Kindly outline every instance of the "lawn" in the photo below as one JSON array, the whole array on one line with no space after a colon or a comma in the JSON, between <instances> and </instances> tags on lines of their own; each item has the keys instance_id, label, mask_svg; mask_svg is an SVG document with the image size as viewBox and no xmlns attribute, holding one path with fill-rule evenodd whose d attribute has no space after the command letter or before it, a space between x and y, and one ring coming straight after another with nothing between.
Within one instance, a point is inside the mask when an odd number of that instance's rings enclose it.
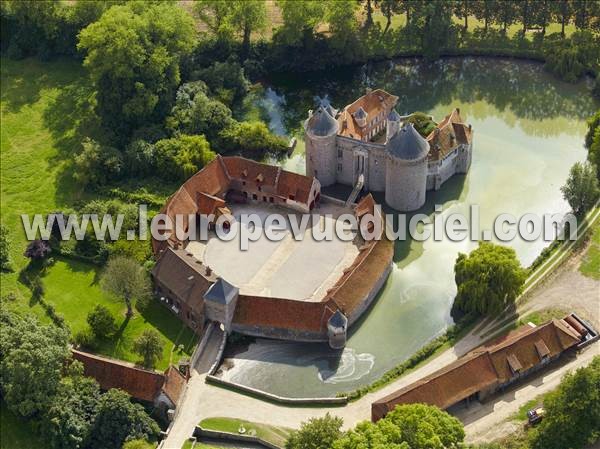
<instances>
[{"instance_id":1,"label":"lawn","mask_svg":"<svg viewBox=\"0 0 600 449\"><path fill-rule=\"evenodd\" d=\"M590 244L580 266L581 273L589 277L600 280L600 219L593 227L593 231Z\"/></svg>"},{"instance_id":2,"label":"lawn","mask_svg":"<svg viewBox=\"0 0 600 449\"><path fill-rule=\"evenodd\" d=\"M9 411L4 402L0 402L0 449L43 449L49 447L43 444L42 439L38 437L36 432L30 424Z\"/></svg>"},{"instance_id":3,"label":"lawn","mask_svg":"<svg viewBox=\"0 0 600 449\"><path fill-rule=\"evenodd\" d=\"M260 423L250 422L232 418L227 418L215 417L202 420L199 425L205 429L226 432L234 434L239 434L239 429L243 426L246 435L254 435L279 447L283 447L292 430L287 428L278 427Z\"/></svg>"},{"instance_id":4,"label":"lawn","mask_svg":"<svg viewBox=\"0 0 600 449\"><path fill-rule=\"evenodd\" d=\"M85 73L78 62L72 61L41 62L33 59L14 61L1 58L1 119L2 123L0 148L1 166L1 199L0 212L2 224L9 227L13 273L1 273L0 291L3 298L11 292L17 298L9 303L10 308L21 313L34 314L45 322L50 322L40 304L32 298L31 290L19 280L19 273L27 266L28 261L23 255L26 242L19 214L46 213L70 208L93 197L77 186L70 171L70 160L79 147L81 140L80 131L85 127L85 133L93 135L97 131L93 122L87 123L85 118L90 108L91 95ZM144 313L137 312L131 320L125 323L124 314L125 306L121 301L106 294L99 288L100 269L93 265L59 257L42 276L45 301L54 306L57 312L65 317L66 322L74 333L85 328L87 314L97 303L107 306L115 316L120 329L115 338L101 343L97 352L134 362L139 358L131 352L132 341L146 329L156 329L164 342L163 356L156 368L163 369L185 355L190 355L196 340L193 334L175 317L158 303L152 303ZM172 349L180 344L185 346L183 353Z\"/></svg>"}]
</instances>

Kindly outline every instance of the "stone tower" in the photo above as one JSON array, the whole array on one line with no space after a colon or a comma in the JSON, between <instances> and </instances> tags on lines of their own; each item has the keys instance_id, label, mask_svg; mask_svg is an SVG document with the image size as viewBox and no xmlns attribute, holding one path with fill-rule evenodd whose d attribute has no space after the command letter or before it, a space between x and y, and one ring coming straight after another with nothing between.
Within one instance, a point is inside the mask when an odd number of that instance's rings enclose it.
<instances>
[{"instance_id":1,"label":"stone tower","mask_svg":"<svg viewBox=\"0 0 600 449\"><path fill-rule=\"evenodd\" d=\"M338 132L339 126L335 117L336 111L330 106L320 105L315 112L309 111L309 117L305 123L306 168L306 175L313 176L319 180L322 186L332 185L336 182L337 165L336 142L336 137Z\"/></svg>"},{"instance_id":2,"label":"stone tower","mask_svg":"<svg viewBox=\"0 0 600 449\"><path fill-rule=\"evenodd\" d=\"M427 167L427 158L429 151L429 144L416 130L411 122L401 128L386 144L386 183L385 200L388 205L399 211L413 211L424 205L426 196Z\"/></svg>"},{"instance_id":3,"label":"stone tower","mask_svg":"<svg viewBox=\"0 0 600 449\"><path fill-rule=\"evenodd\" d=\"M397 133L400 128L401 121L401 117L394 108L392 109L387 118L386 133L386 141L388 141Z\"/></svg>"},{"instance_id":4,"label":"stone tower","mask_svg":"<svg viewBox=\"0 0 600 449\"><path fill-rule=\"evenodd\" d=\"M205 317L209 320L218 322L222 324L226 332L231 331L231 325L237 303L239 292L238 288L230 284L222 278L218 278L218 280L208 289L204 295Z\"/></svg>"},{"instance_id":5,"label":"stone tower","mask_svg":"<svg viewBox=\"0 0 600 449\"><path fill-rule=\"evenodd\" d=\"M329 344L332 349L343 349L346 343L348 322L347 317L338 309L330 318L327 325L328 331Z\"/></svg>"}]
</instances>

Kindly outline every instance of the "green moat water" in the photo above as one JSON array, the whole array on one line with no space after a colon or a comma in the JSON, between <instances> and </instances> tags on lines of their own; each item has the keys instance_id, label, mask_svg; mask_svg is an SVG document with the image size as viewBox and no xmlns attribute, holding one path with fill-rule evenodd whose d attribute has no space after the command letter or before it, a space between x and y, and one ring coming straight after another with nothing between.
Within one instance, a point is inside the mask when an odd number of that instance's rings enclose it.
<instances>
[{"instance_id":1,"label":"green moat water","mask_svg":"<svg viewBox=\"0 0 600 449\"><path fill-rule=\"evenodd\" d=\"M400 97L396 110L401 114L422 110L440 120L455 107L460 107L462 117L475 128L472 168L467 176L456 176L446 183L439 192L428 192L427 203L419 212L431 214L435 204L443 204L445 215L455 212L468 214L470 204L480 205L481 229L491 229L494 218L500 213L523 214L566 213L569 207L562 199L560 189L572 164L585 159L583 140L586 130L585 119L599 106L592 101L585 83L574 85L562 83L547 74L539 64L500 59L472 58L456 58L428 64L418 60L387 62L295 79L276 79L256 98L262 113L277 133L297 136L300 140L296 151L284 164L287 169L304 173L304 162L301 123L319 99L325 98L339 109L363 94L366 87L380 87ZM444 241L396 242L395 267L373 306L351 330L346 348L341 353L330 350L326 344L300 344L259 340L233 357L233 367L224 374L227 379L284 396L301 397L330 396L368 384L408 357L452 324L450 310L456 290L453 275L453 266L458 252L469 252L477 243ZM549 242L516 240L510 243L524 265L529 265Z\"/></svg>"}]
</instances>

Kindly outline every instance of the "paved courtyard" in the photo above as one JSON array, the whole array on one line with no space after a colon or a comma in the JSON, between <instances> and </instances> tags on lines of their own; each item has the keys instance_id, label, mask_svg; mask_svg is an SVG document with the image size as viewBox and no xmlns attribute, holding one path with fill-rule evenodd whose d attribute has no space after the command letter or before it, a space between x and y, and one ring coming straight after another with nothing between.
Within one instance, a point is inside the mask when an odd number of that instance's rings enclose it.
<instances>
[{"instance_id":1,"label":"paved courtyard","mask_svg":"<svg viewBox=\"0 0 600 449\"><path fill-rule=\"evenodd\" d=\"M266 217L271 214L281 214L286 218L285 229L279 230L277 225L268 226L278 235L282 237L280 241L270 241L262 231L259 240L249 242L248 250L243 251L240 244L239 231L237 237L229 241L220 240L215 233L211 232L208 241L191 241L185 248L229 282L239 287L242 294L265 296L312 301L319 301L341 276L344 270L352 264L359 251L357 245L351 241L345 241L335 238L330 241L316 241L313 237L310 226L314 222L310 220L301 240L294 239L290 222L287 218L292 213L301 224L302 214L297 214L289 209L270 205L257 204L229 205L236 222L232 223L232 232L253 227L241 221L242 214L255 214L259 216L264 230ZM320 215L318 222L322 229L328 225L335 229L336 218L345 213L353 213L348 209L326 202L312 212Z\"/></svg>"}]
</instances>

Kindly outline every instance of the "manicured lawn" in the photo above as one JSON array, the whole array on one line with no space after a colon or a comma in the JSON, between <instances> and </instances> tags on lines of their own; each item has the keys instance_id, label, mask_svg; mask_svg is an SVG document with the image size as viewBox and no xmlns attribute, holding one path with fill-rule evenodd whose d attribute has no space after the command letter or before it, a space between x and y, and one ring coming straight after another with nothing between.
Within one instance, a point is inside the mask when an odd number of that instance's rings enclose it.
<instances>
[{"instance_id":1,"label":"manicured lawn","mask_svg":"<svg viewBox=\"0 0 600 449\"><path fill-rule=\"evenodd\" d=\"M49 447L44 444L41 438L38 437L31 425L21 418L9 411L4 402L0 402L0 449L43 449Z\"/></svg>"},{"instance_id":2,"label":"manicured lawn","mask_svg":"<svg viewBox=\"0 0 600 449\"><path fill-rule=\"evenodd\" d=\"M277 427L265 424L250 422L232 418L223 418L218 417L214 418L208 418L200 422L200 426L206 429L214 430L238 434L241 427L245 428L245 434L257 436L265 441L275 444L276 446L283 447L292 430L287 428Z\"/></svg>"},{"instance_id":3,"label":"manicured lawn","mask_svg":"<svg viewBox=\"0 0 600 449\"><path fill-rule=\"evenodd\" d=\"M594 225L590 244L580 266L581 273L589 277L596 279L600 279L600 221Z\"/></svg>"},{"instance_id":4,"label":"manicured lawn","mask_svg":"<svg viewBox=\"0 0 600 449\"><path fill-rule=\"evenodd\" d=\"M81 141L80 130L84 126L86 134L95 135L94 123L85 123L91 95L85 73L78 62L71 61L43 62L31 59L15 61L1 58L1 114L2 126L0 150L1 162L1 221L9 228L13 273L1 273L0 291L2 296L13 293L17 298L8 304L11 309L28 314L33 313L45 322L50 322L44 310L32 297L31 290L19 280L20 272L27 266L28 260L22 254L27 243L21 222L20 214L46 213L71 208L94 197L82 191L74 181L70 169L70 162ZM156 368L165 370L170 360L174 362L185 354L190 355L196 339L170 312L157 303L152 303L144 313L136 312L135 316L125 324L124 305L119 299L108 296L99 287L100 270L96 266L60 257L42 276L45 301L54 306L57 313L62 314L73 333L85 329L87 313L98 303L107 306L115 316L120 329L113 339L101 343L97 352L134 362L139 358L131 352L132 341L146 329L157 329L165 343L163 356ZM172 351L178 344L184 344L184 352Z\"/></svg>"}]
</instances>

